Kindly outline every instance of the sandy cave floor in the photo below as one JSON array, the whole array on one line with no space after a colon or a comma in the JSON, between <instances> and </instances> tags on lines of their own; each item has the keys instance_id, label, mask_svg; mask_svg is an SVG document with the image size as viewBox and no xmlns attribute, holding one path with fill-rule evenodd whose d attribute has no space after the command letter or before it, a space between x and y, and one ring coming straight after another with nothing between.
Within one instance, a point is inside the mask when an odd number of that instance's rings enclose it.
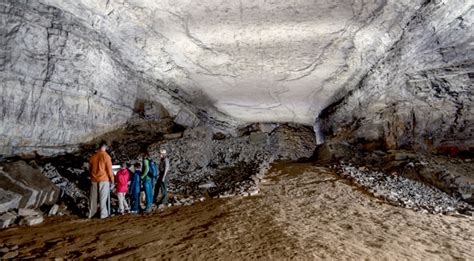
<instances>
[{"instance_id":1,"label":"sandy cave floor","mask_svg":"<svg viewBox=\"0 0 474 261\"><path fill-rule=\"evenodd\" d=\"M19 245L19 258L36 257L93 258L121 258L132 259L150 257L169 259L287 259L291 258L304 259L438 260L474 260L474 222L473 218L425 214L389 205L368 195L334 174L332 170L307 163L274 164L263 184L258 196L207 200L191 206L175 207L143 216L118 216L103 220L93 220L81 219L73 216L49 218L44 224L32 227L16 227L0 231L0 245L10 246Z\"/></svg>"}]
</instances>

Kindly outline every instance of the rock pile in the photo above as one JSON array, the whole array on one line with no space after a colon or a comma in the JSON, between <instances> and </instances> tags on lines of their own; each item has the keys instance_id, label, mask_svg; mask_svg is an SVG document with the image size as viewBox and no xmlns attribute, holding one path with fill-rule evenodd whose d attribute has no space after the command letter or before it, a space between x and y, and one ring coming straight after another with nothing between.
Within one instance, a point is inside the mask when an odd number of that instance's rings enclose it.
<instances>
[{"instance_id":1,"label":"rock pile","mask_svg":"<svg viewBox=\"0 0 474 261\"><path fill-rule=\"evenodd\" d=\"M382 198L393 204L419 211L423 211L435 214L440 213L451 213L458 212L462 213L472 211L472 206L437 189L424 184L401 176L391 175L376 171L371 171L364 167L357 168L357 167L341 162L339 174L343 177L350 179L358 185L364 188L375 196Z\"/></svg>"},{"instance_id":2,"label":"rock pile","mask_svg":"<svg viewBox=\"0 0 474 261\"><path fill-rule=\"evenodd\" d=\"M271 146L270 146L272 154L278 159L289 160L298 160L302 158L308 158L312 156L316 147L316 137L313 129L308 127L297 125L283 125L274 130L271 134L270 141Z\"/></svg>"},{"instance_id":3,"label":"rock pile","mask_svg":"<svg viewBox=\"0 0 474 261\"><path fill-rule=\"evenodd\" d=\"M87 187L81 189L73 182L66 177L65 173L60 173L50 162L43 167L42 172L49 179L59 188L61 192L60 199L62 200L69 201L69 205L72 205L77 210L83 214L85 214L88 208L88 196L86 192ZM73 175L77 176L75 180L77 181L80 176L87 176L84 172L86 170L67 168L67 172L69 172L69 176Z\"/></svg>"},{"instance_id":4,"label":"rock pile","mask_svg":"<svg viewBox=\"0 0 474 261\"><path fill-rule=\"evenodd\" d=\"M150 148L152 158L158 159L158 153L160 148L166 148L171 160L170 185L170 189L176 193L181 193L195 195L209 194L209 196L217 196L220 194L234 194L238 191L244 193L245 191L254 190L256 186L255 177L262 167L273 160L272 156L268 148L268 135L264 133L261 134L262 138L257 141L251 139L251 135L239 137L228 137L221 139L215 139L212 131L206 128L200 127L186 130L181 139L169 140L152 145Z\"/></svg>"},{"instance_id":5,"label":"rock pile","mask_svg":"<svg viewBox=\"0 0 474 261\"><path fill-rule=\"evenodd\" d=\"M19 253L18 248L19 250L19 246L17 245L4 245L3 243L1 244L0 245L0 254L2 254L1 258L6 260L7 259L12 259L17 257Z\"/></svg>"},{"instance_id":6,"label":"rock pile","mask_svg":"<svg viewBox=\"0 0 474 261\"><path fill-rule=\"evenodd\" d=\"M44 213L40 210L36 209L24 208L20 208L18 209L9 211L0 215L0 228L6 228L12 225L17 224L21 226L30 226L37 225L43 223L44 219ZM49 216L62 215L65 208L65 206L60 207L60 206L55 204L49 207L47 212Z\"/></svg>"},{"instance_id":7,"label":"rock pile","mask_svg":"<svg viewBox=\"0 0 474 261\"><path fill-rule=\"evenodd\" d=\"M357 166L366 166L371 169L375 169L385 173L391 173L395 172L399 175L409 179L422 182L431 185L452 196L461 199L470 204L474 204L474 163L471 158L467 155L463 157L455 157L444 155L433 155L411 150L365 150L361 147L357 148L343 141L328 141L325 144L318 146L315 152L315 158L321 162L331 164L331 162L342 160L346 162L350 162Z\"/></svg>"},{"instance_id":8,"label":"rock pile","mask_svg":"<svg viewBox=\"0 0 474 261\"><path fill-rule=\"evenodd\" d=\"M114 161L126 161L132 163L138 160L138 154L147 147L153 159L159 160L159 150L163 148L167 149L171 164L169 189L171 193L169 202L173 205L189 205L204 197L252 196L258 194L260 181L274 159L291 160L310 157L314 151L315 139L311 129L303 126L279 124L257 124L249 126L236 136L228 136L222 133L214 133L211 129L204 127L194 127L183 131L173 125L169 117L157 121L131 120L126 128L109 133L108 141L112 144L110 153ZM53 201L47 201L49 205L60 202L67 206L70 211L83 217L87 213L90 182L88 178L86 163L93 150L92 145L85 145L82 151L72 154L61 155L53 158L40 158L29 164L22 162L23 168L34 169L29 165L36 165L35 172L49 184L48 188L56 193ZM2 191L0 185L0 207L6 207L5 211L25 206L20 205L21 198L9 190ZM3 224L11 224L17 220L17 213L5 215ZM33 224L39 222L39 218L25 218L22 224ZM58 212L56 205L49 212ZM42 201L34 206L39 207L46 202ZM156 137L157 143L149 144ZM47 193L38 193L44 198ZM139 146L130 148L131 143ZM45 214L50 210L43 209ZM135 136L138 132L142 136Z\"/></svg>"},{"instance_id":9,"label":"rock pile","mask_svg":"<svg viewBox=\"0 0 474 261\"><path fill-rule=\"evenodd\" d=\"M282 124L267 129L249 127L238 137L226 136L220 133L214 134L210 129L203 127L190 128L185 131L180 139L166 140L156 143L149 147L151 157L157 159L160 148L166 148L171 159L170 189L176 193L181 193L194 195L225 196L241 195L245 196L258 193L259 180L274 159L293 160L311 157L316 146L314 132L309 128L302 126L291 126Z\"/></svg>"},{"instance_id":10,"label":"rock pile","mask_svg":"<svg viewBox=\"0 0 474 261\"><path fill-rule=\"evenodd\" d=\"M43 222L43 213L34 209L46 206L50 206L56 202L60 193L59 189L46 177L41 174L41 170L34 164L28 164L23 161L3 163L0 172L0 228L5 228L14 224L25 225L29 226L39 224Z\"/></svg>"}]
</instances>

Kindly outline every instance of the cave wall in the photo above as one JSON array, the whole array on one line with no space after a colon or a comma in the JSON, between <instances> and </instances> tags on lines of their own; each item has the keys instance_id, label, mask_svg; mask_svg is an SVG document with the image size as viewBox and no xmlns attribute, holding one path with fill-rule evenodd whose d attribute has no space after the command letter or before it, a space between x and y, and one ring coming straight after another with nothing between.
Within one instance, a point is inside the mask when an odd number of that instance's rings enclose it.
<instances>
[{"instance_id":1,"label":"cave wall","mask_svg":"<svg viewBox=\"0 0 474 261\"><path fill-rule=\"evenodd\" d=\"M256 122L292 122L311 125L319 111L332 102L330 98L342 88L353 89L370 68L385 54L400 37L404 25L422 5L423 0L406 0L392 1L382 0L342 1L334 2L322 0L283 1L251 0L232 1L226 0L178 1L156 0L125 1L121 0L100 1L92 0L63 1L58 0L39 0L75 15L96 31L110 40L111 47L122 60L143 76L173 87L177 95L200 109L202 118L210 117L233 126Z\"/></svg>"},{"instance_id":2,"label":"cave wall","mask_svg":"<svg viewBox=\"0 0 474 261\"><path fill-rule=\"evenodd\" d=\"M412 148L433 152L447 152L455 154L459 152L473 150L474 146L474 113L473 102L474 62L473 29L474 7L466 1L456 1L428 1L406 25L401 38L380 62L372 68L360 83L358 88L350 92L341 92L339 100L324 110L316 122L325 135L337 139L344 139L353 144L359 144L368 149L383 148L387 149Z\"/></svg>"},{"instance_id":3,"label":"cave wall","mask_svg":"<svg viewBox=\"0 0 474 261\"><path fill-rule=\"evenodd\" d=\"M70 1L52 0L0 0L0 156L36 151L43 155L74 149L78 144L122 125L132 114L137 102L148 101L158 102L182 125L192 127L203 124L227 133L253 122L293 122L308 125L315 123L318 144L333 136L345 138L353 143L374 144L388 148L411 146L437 150L462 145L461 150L472 148L472 101L473 55L472 3L463 0L343 1L304 0L299 2L204 0L199 2L191 1L111 0L107 1L85 0Z\"/></svg>"}]
</instances>

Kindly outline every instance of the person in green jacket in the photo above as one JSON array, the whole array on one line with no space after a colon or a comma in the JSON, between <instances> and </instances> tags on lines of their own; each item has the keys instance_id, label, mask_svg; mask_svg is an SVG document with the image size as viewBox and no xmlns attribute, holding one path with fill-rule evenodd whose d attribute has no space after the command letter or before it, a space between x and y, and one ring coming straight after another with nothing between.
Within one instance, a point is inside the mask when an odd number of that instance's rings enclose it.
<instances>
[{"instance_id":1,"label":"person in green jacket","mask_svg":"<svg viewBox=\"0 0 474 261\"><path fill-rule=\"evenodd\" d=\"M146 213L150 213L152 209L151 209L153 198L153 190L152 179L149 174L150 170L149 163L150 160L148 151L147 152L143 154L141 180L143 183L146 199L146 207L145 211Z\"/></svg>"}]
</instances>

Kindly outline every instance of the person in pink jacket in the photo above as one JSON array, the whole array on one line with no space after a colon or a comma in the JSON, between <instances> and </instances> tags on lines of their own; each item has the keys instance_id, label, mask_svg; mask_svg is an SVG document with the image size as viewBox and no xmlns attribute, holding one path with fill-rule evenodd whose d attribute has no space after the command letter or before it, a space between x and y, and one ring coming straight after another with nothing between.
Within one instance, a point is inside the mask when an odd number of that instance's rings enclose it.
<instances>
[{"instance_id":1,"label":"person in pink jacket","mask_svg":"<svg viewBox=\"0 0 474 261\"><path fill-rule=\"evenodd\" d=\"M117 180L116 191L118 199L119 207L118 212L122 214L129 211L129 206L125 198L125 194L127 193L128 189L128 183L130 176L129 170L128 170L125 162L124 162L122 163L121 164L121 169L117 172L115 180L116 179Z\"/></svg>"}]
</instances>

